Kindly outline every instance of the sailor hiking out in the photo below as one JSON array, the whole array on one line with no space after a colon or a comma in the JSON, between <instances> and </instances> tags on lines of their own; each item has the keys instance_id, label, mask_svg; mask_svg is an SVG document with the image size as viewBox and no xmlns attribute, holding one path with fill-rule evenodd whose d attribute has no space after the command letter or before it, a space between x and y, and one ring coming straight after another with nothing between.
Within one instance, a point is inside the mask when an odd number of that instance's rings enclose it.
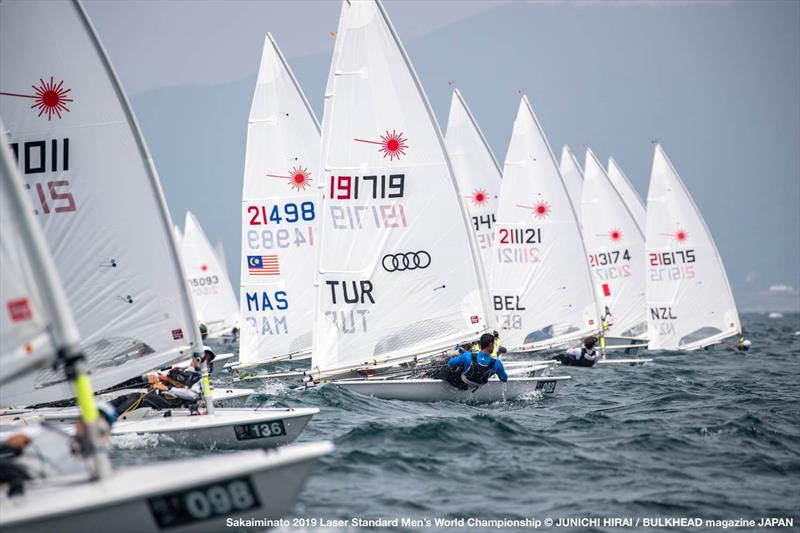
<instances>
[{"instance_id":1,"label":"sailor hiking out","mask_svg":"<svg viewBox=\"0 0 800 533\"><path fill-rule=\"evenodd\" d=\"M495 343L495 336L491 334L483 334L479 342L479 350L476 354L468 350L448 360L447 365L447 371L443 373L443 379L451 385L461 390L476 389L487 382L492 375L496 374L502 382L506 382L508 377L500 359L492 357Z\"/></svg>"},{"instance_id":2,"label":"sailor hiking out","mask_svg":"<svg viewBox=\"0 0 800 533\"><path fill-rule=\"evenodd\" d=\"M598 339L594 336L589 336L584 339L582 348L574 347L567 350L562 354L558 355L552 358L558 360L563 364L570 366L592 367L603 355L596 350L595 346Z\"/></svg>"},{"instance_id":3,"label":"sailor hiking out","mask_svg":"<svg viewBox=\"0 0 800 533\"><path fill-rule=\"evenodd\" d=\"M729 345L729 348L739 351L749 351L751 346L751 342L742 335L740 334L738 338L736 344Z\"/></svg>"},{"instance_id":4,"label":"sailor hiking out","mask_svg":"<svg viewBox=\"0 0 800 533\"><path fill-rule=\"evenodd\" d=\"M86 432L86 424L80 419L76 425L75 435L70 435L58 426L45 423L25 425L7 424L0 424L0 498L19 496L25 493L25 483L31 480L38 480L65 474L77 474L81 472L84 463L78 459L86 456L88 450L82 446ZM101 433L104 439L116 419L116 412L107 402L98 401L96 406L101 417Z\"/></svg>"},{"instance_id":5,"label":"sailor hiking out","mask_svg":"<svg viewBox=\"0 0 800 533\"><path fill-rule=\"evenodd\" d=\"M202 357L198 354L192 358L190 366L185 368L177 367L162 371L145 374L141 378L149 384L149 391L142 393L132 393L115 398L111 403L120 416L137 409L147 407L157 409L164 409L188 407L193 412L198 411L198 402L202 397L201 380L202 374L201 370L202 360L205 359L205 363L210 365L216 355L209 346L204 346Z\"/></svg>"}]
</instances>

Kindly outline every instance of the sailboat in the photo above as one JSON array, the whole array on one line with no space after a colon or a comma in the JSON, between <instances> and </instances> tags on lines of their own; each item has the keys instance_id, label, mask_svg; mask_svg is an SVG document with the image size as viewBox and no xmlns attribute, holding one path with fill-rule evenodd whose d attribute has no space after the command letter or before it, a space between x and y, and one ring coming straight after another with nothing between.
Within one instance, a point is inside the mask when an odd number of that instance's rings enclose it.
<instances>
[{"instance_id":1,"label":"sailboat","mask_svg":"<svg viewBox=\"0 0 800 533\"><path fill-rule=\"evenodd\" d=\"M189 210L186 214L183 236L180 246L182 260L198 320L208 328L208 337L211 339L228 335L239 325L239 307L229 279L216 252L210 243L195 215ZM221 360L214 360L221 367L225 363Z\"/></svg>"},{"instance_id":2,"label":"sailboat","mask_svg":"<svg viewBox=\"0 0 800 533\"><path fill-rule=\"evenodd\" d=\"M633 216L641 231L644 233L646 224L646 212L644 204L640 196L629 180L619 164L613 157L609 157L608 162L608 171L607 175L624 202L628 210Z\"/></svg>"},{"instance_id":3,"label":"sailboat","mask_svg":"<svg viewBox=\"0 0 800 533\"><path fill-rule=\"evenodd\" d=\"M153 163L120 83L82 6L69 2L4 2L0 7L0 61L3 66L0 108L21 175L28 185L35 211L53 254L80 332L94 383L103 390L200 351L202 342L173 233L173 226ZM151 420L128 421L116 431L133 431L139 422L142 432L182 432L185 438L207 443L213 435L219 447L269 447L284 440L259 428L280 421L286 429L304 426L318 409L229 411L215 408L207 373L203 377L203 394L207 417L170 416L155 426ZM68 399L73 395L64 376L45 367L3 387L2 407L28 406ZM70 54L52 54L53 49L69 49ZM24 91L33 84L33 94L26 98ZM228 428L220 438L220 425Z\"/></svg>"},{"instance_id":4,"label":"sailboat","mask_svg":"<svg viewBox=\"0 0 800 533\"><path fill-rule=\"evenodd\" d=\"M556 161L527 97L522 95L505 163L497 215L497 234L490 283L502 339L509 352L528 352L545 350L575 342L600 330L600 323L589 266L578 220Z\"/></svg>"},{"instance_id":5,"label":"sailboat","mask_svg":"<svg viewBox=\"0 0 800 533\"><path fill-rule=\"evenodd\" d=\"M174 527L187 532L214 531L224 527L228 518L264 517L276 519L291 510L316 459L330 452L333 446L326 442L297 446L267 453L262 451L242 452L191 460L163 462L149 466L113 471L105 451L99 418L76 325L40 227L34 216L20 177L16 175L4 129L0 122L0 252L3 267L0 273L0 298L8 312L0 314L0 379L4 387L41 365L56 367L68 376L79 400L85 432L82 444L90 463L88 474L27 482L25 494L0 499L0 529L9 533L60 531L102 531L114 523L114 530L122 532L155 532ZM9 2L0 5L0 14L6 16ZM62 4L49 3L46 7L60 11Z\"/></svg>"},{"instance_id":6,"label":"sailboat","mask_svg":"<svg viewBox=\"0 0 800 533\"><path fill-rule=\"evenodd\" d=\"M445 137L445 142L454 173L460 190L466 193L464 197L483 263L484 272L488 272L488 268L491 263L492 243L494 236L495 212L501 183L502 173L491 149L460 91L455 89L452 95Z\"/></svg>"},{"instance_id":7,"label":"sailboat","mask_svg":"<svg viewBox=\"0 0 800 533\"><path fill-rule=\"evenodd\" d=\"M712 237L701 215L684 184L661 146L656 145L647 203L646 253L647 257L646 299L648 310L649 349L654 350L676 350L691 351L708 347L736 335L741 335L742 328L726 272Z\"/></svg>"},{"instance_id":8,"label":"sailboat","mask_svg":"<svg viewBox=\"0 0 800 533\"><path fill-rule=\"evenodd\" d=\"M318 240L317 229L319 210L314 186L318 184L320 133L319 124L288 64L271 35L266 34L257 81L249 116L242 205L242 237L241 308L242 322L238 370L277 361L309 359L312 340L314 260Z\"/></svg>"},{"instance_id":9,"label":"sailboat","mask_svg":"<svg viewBox=\"0 0 800 533\"><path fill-rule=\"evenodd\" d=\"M475 392L455 390L440 380L417 377L413 371L402 377L381 376L380 372L400 364L416 365L449 350L454 344L476 338L491 328L490 305L480 256L463 197L455 177L437 123L405 51L380 1L343 2L326 94L322 136L323 201L321 211L312 368L306 375L310 383L330 382L353 391L382 398L429 401L442 399L465 400L510 399L539 391L552 392L565 378L513 378L506 384L492 380ZM361 371L366 377L355 379L336 379Z\"/></svg>"},{"instance_id":10,"label":"sailboat","mask_svg":"<svg viewBox=\"0 0 800 533\"><path fill-rule=\"evenodd\" d=\"M573 153L568 145L563 145L559 167L560 172L569 197L576 214L579 218L581 214L581 198L584 181L584 174Z\"/></svg>"},{"instance_id":11,"label":"sailboat","mask_svg":"<svg viewBox=\"0 0 800 533\"><path fill-rule=\"evenodd\" d=\"M645 295L645 238L633 215L628 209L621 196L615 188L591 149L587 149L585 165L585 179L582 192L582 223L584 240L594 281L595 292L605 323L609 324L604 335L616 345L646 345L647 321Z\"/></svg>"}]
</instances>

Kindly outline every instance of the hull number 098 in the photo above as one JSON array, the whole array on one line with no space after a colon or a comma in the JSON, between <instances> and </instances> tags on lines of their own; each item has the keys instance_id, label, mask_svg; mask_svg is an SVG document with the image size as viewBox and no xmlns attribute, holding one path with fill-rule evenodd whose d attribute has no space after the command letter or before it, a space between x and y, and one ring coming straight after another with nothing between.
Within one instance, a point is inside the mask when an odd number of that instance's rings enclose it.
<instances>
[{"instance_id":1,"label":"hull number 098","mask_svg":"<svg viewBox=\"0 0 800 533\"><path fill-rule=\"evenodd\" d=\"M152 514L159 527L163 529L174 528L246 511L261 506L251 481L247 476L182 491L170 493L147 499Z\"/></svg>"}]
</instances>

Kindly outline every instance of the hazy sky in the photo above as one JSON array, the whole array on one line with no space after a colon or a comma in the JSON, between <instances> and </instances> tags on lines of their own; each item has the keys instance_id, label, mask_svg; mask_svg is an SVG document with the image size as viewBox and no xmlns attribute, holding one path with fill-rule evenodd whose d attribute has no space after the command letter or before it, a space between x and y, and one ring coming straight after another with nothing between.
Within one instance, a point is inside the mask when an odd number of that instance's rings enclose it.
<instances>
[{"instance_id":1,"label":"hazy sky","mask_svg":"<svg viewBox=\"0 0 800 533\"><path fill-rule=\"evenodd\" d=\"M611 154L616 157L641 195L646 198L654 138L662 142L703 214L719 247L740 306L754 308L754 295L774 284L800 285L800 1L749 2L583 1L553 2L490 1L389 1L385 3L444 130L453 79L459 86L502 164L521 88L525 88L556 154L568 142L582 162L584 145L590 145L603 161ZM338 1L253 2L249 1L87 1L86 7L130 96L156 162L174 218L181 223L186 209L195 211L212 239L224 238L233 282L238 283L241 187L247 115L264 34L272 32L319 115L339 13ZM796 291L790 300L800 302Z\"/></svg>"}]
</instances>

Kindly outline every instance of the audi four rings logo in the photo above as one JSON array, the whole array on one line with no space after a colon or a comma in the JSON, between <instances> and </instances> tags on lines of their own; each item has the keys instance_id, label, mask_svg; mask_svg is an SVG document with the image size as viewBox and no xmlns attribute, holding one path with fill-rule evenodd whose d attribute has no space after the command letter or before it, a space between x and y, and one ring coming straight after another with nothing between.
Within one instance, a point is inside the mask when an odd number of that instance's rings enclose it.
<instances>
[{"instance_id":1,"label":"audi four rings logo","mask_svg":"<svg viewBox=\"0 0 800 533\"><path fill-rule=\"evenodd\" d=\"M382 266L388 272L395 272L420 269L426 269L431 263L431 257L428 252L424 251L390 254L385 255L382 260Z\"/></svg>"}]
</instances>

